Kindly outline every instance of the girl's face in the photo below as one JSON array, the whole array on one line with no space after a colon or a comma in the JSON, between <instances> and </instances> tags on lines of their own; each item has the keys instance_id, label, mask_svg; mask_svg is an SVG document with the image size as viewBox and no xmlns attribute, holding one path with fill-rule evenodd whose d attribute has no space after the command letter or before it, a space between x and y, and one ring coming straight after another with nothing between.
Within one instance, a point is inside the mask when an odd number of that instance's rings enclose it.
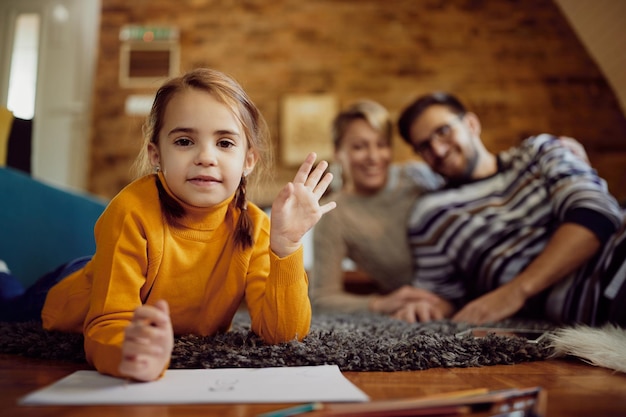
<instances>
[{"instance_id":1,"label":"girl's face","mask_svg":"<svg viewBox=\"0 0 626 417\"><path fill-rule=\"evenodd\" d=\"M387 182L388 172L392 157L392 150L390 144L382 134L376 130L364 119L356 119L348 125L335 156L342 167L346 187L348 191L352 191L358 194L367 195L373 194L381 190Z\"/></svg>"},{"instance_id":2,"label":"girl's face","mask_svg":"<svg viewBox=\"0 0 626 417\"><path fill-rule=\"evenodd\" d=\"M159 166L172 193L178 198L188 204L198 207L211 207L220 203L233 195L239 184L243 173L249 174L257 161L256 153L248 149L247 139L239 122L229 107L217 101L210 93L197 89L187 89L174 95L169 102L164 113L163 127L159 133L158 146L151 142L148 149L152 166Z\"/></svg>"}]
</instances>

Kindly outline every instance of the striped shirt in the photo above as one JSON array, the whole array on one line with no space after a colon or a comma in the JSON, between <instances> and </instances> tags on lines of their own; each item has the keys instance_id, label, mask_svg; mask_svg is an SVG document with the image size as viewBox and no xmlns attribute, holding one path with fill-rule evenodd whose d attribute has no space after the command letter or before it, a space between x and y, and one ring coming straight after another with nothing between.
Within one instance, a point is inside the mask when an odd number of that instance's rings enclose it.
<instances>
[{"instance_id":1,"label":"striped shirt","mask_svg":"<svg viewBox=\"0 0 626 417\"><path fill-rule=\"evenodd\" d=\"M589 278L601 270L610 259L613 250L623 237L615 231L623 229L624 215L616 200L608 193L606 184L588 164L576 156L553 136L545 134L527 139L519 146L498 154L498 172L492 176L456 187L450 187L424 196L417 200L409 218L408 233L414 264L413 284L434 292L447 299L459 304L486 293L512 280L540 254L557 228L564 222L576 223L590 229L604 245L600 254L549 290L547 308L544 312L549 318L558 321L589 321L589 318L579 317L581 303L589 297L597 297L598 290L588 287Z\"/></svg>"}]
</instances>

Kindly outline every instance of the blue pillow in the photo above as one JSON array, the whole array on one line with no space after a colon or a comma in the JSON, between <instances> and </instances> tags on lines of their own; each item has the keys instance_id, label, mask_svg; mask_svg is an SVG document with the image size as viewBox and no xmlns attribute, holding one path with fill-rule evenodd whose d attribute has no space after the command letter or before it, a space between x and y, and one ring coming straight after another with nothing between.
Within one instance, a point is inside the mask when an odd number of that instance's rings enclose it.
<instances>
[{"instance_id":1,"label":"blue pillow","mask_svg":"<svg viewBox=\"0 0 626 417\"><path fill-rule=\"evenodd\" d=\"M106 202L93 196L65 190L41 182L19 171L3 166L0 170L0 259L4 260L13 274L27 287L41 276L62 264L75 258L94 254L95 244L93 230L96 221L106 206Z\"/></svg>"}]
</instances>

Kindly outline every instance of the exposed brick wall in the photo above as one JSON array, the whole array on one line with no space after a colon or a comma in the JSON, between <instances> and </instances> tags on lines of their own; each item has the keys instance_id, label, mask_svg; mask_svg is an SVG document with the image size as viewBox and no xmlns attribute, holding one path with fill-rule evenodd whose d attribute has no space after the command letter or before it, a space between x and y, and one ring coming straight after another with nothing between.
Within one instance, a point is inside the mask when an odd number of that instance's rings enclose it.
<instances>
[{"instance_id":1,"label":"exposed brick wall","mask_svg":"<svg viewBox=\"0 0 626 417\"><path fill-rule=\"evenodd\" d=\"M123 24L176 25L181 29L181 70L202 66L212 67L233 75L246 89L266 117L276 142L288 139L279 137L279 103L284 94L322 92L336 94L341 107L358 98L371 98L385 104L395 116L419 94L433 90L447 90L459 95L481 118L484 138L489 148L495 151L510 147L526 135L547 132L576 137L585 145L596 168L609 182L611 190L622 200L626 199L626 190L622 185L626 180L626 120L605 80L552 0L497 1L389 0L258 0L236 1L198 0L136 0L102 0L99 59L96 76L91 159L90 191L110 198L131 180L129 170L141 143L141 118L124 115L124 103L129 94L150 94L154 89L123 89L118 85L119 31ZM252 198L262 204L269 203L277 189L275 184L266 184L262 192ZM278 186L290 179L294 169L277 165L275 176ZM397 139L395 156L400 160L410 157L410 150Z\"/></svg>"}]
</instances>

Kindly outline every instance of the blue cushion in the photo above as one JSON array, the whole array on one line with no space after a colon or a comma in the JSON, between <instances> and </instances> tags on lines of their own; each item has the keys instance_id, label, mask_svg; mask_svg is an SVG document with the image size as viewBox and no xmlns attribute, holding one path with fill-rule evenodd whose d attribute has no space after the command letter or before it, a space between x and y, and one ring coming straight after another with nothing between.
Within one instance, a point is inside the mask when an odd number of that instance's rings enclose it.
<instances>
[{"instance_id":1,"label":"blue cushion","mask_svg":"<svg viewBox=\"0 0 626 417\"><path fill-rule=\"evenodd\" d=\"M21 172L3 166L0 170L0 259L4 260L13 274L26 286L32 284L36 279L60 265L75 258L93 254L95 250L93 230L96 221L106 206L106 202L93 196L65 190L43 183Z\"/></svg>"}]
</instances>

